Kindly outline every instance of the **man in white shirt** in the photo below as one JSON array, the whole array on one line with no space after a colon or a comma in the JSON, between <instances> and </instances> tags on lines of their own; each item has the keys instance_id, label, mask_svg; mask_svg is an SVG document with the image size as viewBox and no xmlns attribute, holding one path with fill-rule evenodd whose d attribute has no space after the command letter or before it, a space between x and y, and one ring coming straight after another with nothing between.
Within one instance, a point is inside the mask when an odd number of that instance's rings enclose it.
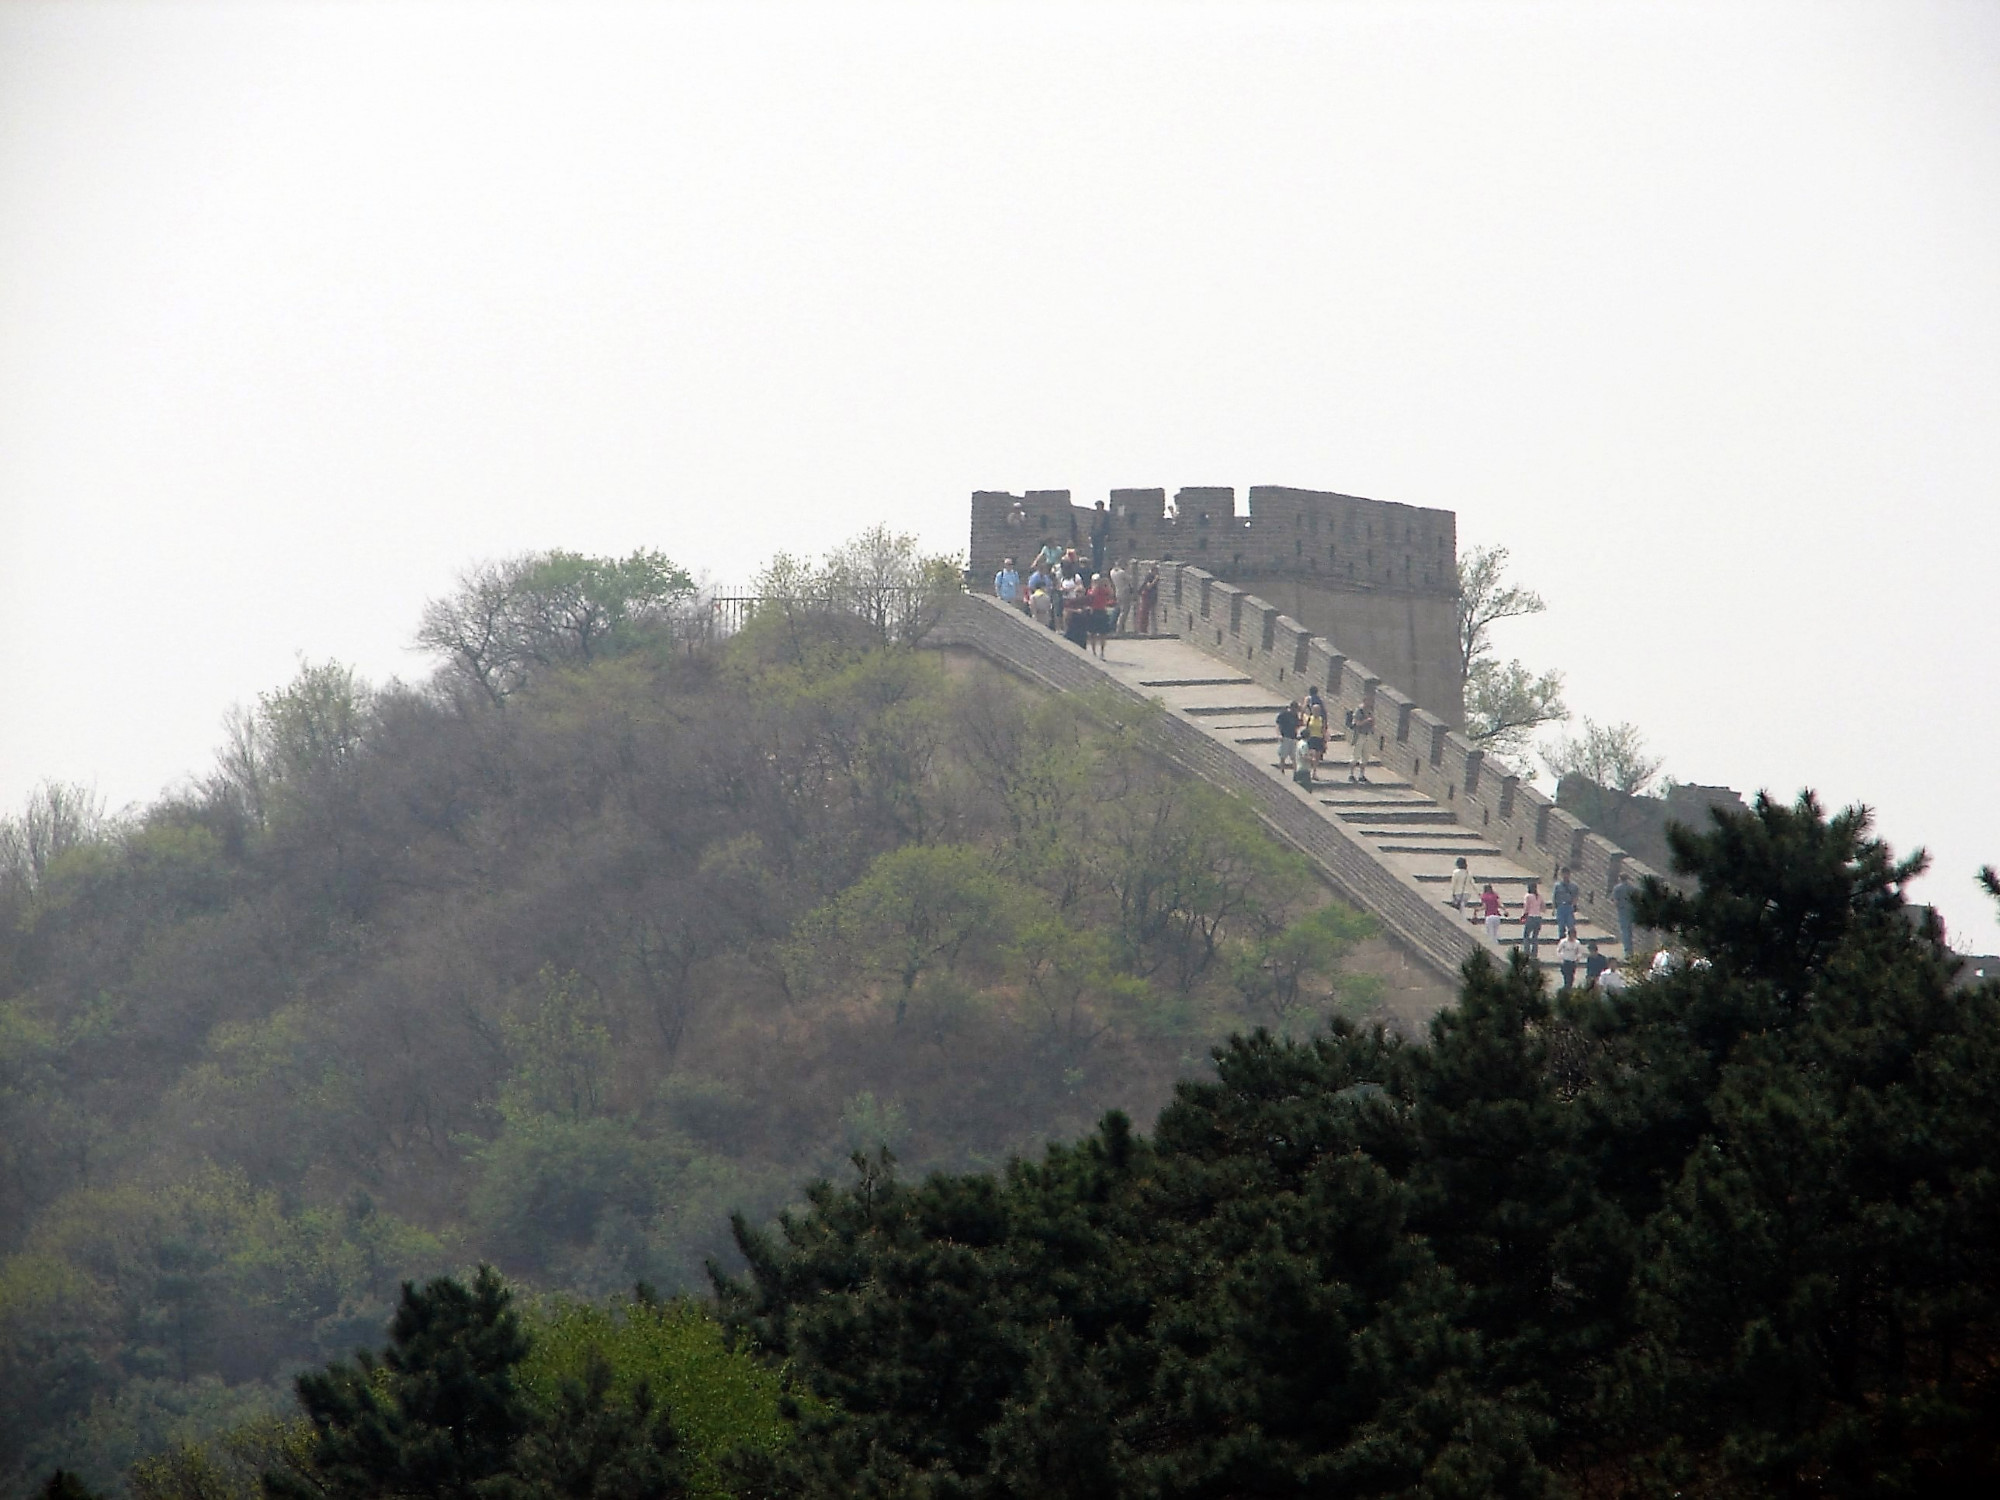
<instances>
[{"instance_id":1,"label":"man in white shirt","mask_svg":"<svg viewBox=\"0 0 2000 1500\"><path fill-rule=\"evenodd\" d=\"M1131 600L1131 580L1129 572L1121 562L1113 566L1109 576L1115 597L1115 632L1122 634L1128 631Z\"/></svg>"},{"instance_id":2,"label":"man in white shirt","mask_svg":"<svg viewBox=\"0 0 2000 1500\"><path fill-rule=\"evenodd\" d=\"M1554 955L1560 965L1562 988L1567 989L1573 986L1576 970L1585 957L1583 946L1572 929L1562 934L1555 946Z\"/></svg>"}]
</instances>

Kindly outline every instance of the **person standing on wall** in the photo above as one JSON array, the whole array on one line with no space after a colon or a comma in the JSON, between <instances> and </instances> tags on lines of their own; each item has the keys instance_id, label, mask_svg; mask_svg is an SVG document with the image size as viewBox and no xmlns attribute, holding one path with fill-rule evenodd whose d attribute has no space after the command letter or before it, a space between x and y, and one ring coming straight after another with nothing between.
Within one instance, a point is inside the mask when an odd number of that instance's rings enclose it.
<instances>
[{"instance_id":1,"label":"person standing on wall","mask_svg":"<svg viewBox=\"0 0 2000 1500\"><path fill-rule=\"evenodd\" d=\"M1085 606L1088 619L1089 646L1093 653L1102 658L1106 658L1108 637L1111 631L1114 593L1101 573L1095 575L1091 585L1085 596Z\"/></svg>"},{"instance_id":2,"label":"person standing on wall","mask_svg":"<svg viewBox=\"0 0 2000 1500\"><path fill-rule=\"evenodd\" d=\"M1279 732L1278 769L1282 771L1295 766L1298 752L1298 739L1302 725L1297 702L1293 700L1287 703L1276 716L1276 726Z\"/></svg>"},{"instance_id":3,"label":"person standing on wall","mask_svg":"<svg viewBox=\"0 0 2000 1500\"><path fill-rule=\"evenodd\" d=\"M1500 930L1504 906L1494 886L1488 882L1480 896L1484 927L1489 941L1498 946L1500 939Z\"/></svg>"},{"instance_id":4,"label":"person standing on wall","mask_svg":"<svg viewBox=\"0 0 2000 1500\"><path fill-rule=\"evenodd\" d=\"M1114 598L1112 628L1114 634L1129 633L1131 606L1131 575L1122 561L1112 567L1109 576Z\"/></svg>"},{"instance_id":5,"label":"person standing on wall","mask_svg":"<svg viewBox=\"0 0 2000 1500\"><path fill-rule=\"evenodd\" d=\"M1551 894L1554 905L1558 939L1566 935L1573 938L1576 933L1575 908L1579 892L1577 887L1570 878L1571 874L1569 867L1560 867Z\"/></svg>"},{"instance_id":6,"label":"person standing on wall","mask_svg":"<svg viewBox=\"0 0 2000 1500\"><path fill-rule=\"evenodd\" d=\"M1620 878L1611 891L1619 934L1625 958L1629 960L1634 953L1634 905L1640 889L1631 879L1629 875L1621 871Z\"/></svg>"},{"instance_id":7,"label":"person standing on wall","mask_svg":"<svg viewBox=\"0 0 2000 1500\"><path fill-rule=\"evenodd\" d=\"M1462 914L1468 900L1472 897L1474 883L1466 857L1458 856L1451 875L1450 900L1456 911Z\"/></svg>"},{"instance_id":8,"label":"person standing on wall","mask_svg":"<svg viewBox=\"0 0 2000 1500\"><path fill-rule=\"evenodd\" d=\"M1351 744L1350 780L1367 781L1366 770L1370 749L1369 742L1375 733L1375 719L1372 707L1365 698L1355 709L1348 727Z\"/></svg>"},{"instance_id":9,"label":"person standing on wall","mask_svg":"<svg viewBox=\"0 0 2000 1500\"><path fill-rule=\"evenodd\" d=\"M994 584L996 596L1005 603L1016 605L1020 602L1020 576L1015 566L1015 560L1010 557L1005 559L1002 569L995 576Z\"/></svg>"},{"instance_id":10,"label":"person standing on wall","mask_svg":"<svg viewBox=\"0 0 2000 1500\"><path fill-rule=\"evenodd\" d=\"M1596 988L1600 977L1610 965L1610 959L1599 951L1599 944L1595 939L1587 943L1587 956L1585 960L1586 988Z\"/></svg>"},{"instance_id":11,"label":"person standing on wall","mask_svg":"<svg viewBox=\"0 0 2000 1500\"><path fill-rule=\"evenodd\" d=\"M1305 784L1309 785L1323 762L1327 739L1328 727L1324 706L1316 701L1310 699L1306 705L1304 727L1307 765L1310 773Z\"/></svg>"},{"instance_id":12,"label":"person standing on wall","mask_svg":"<svg viewBox=\"0 0 2000 1500\"><path fill-rule=\"evenodd\" d=\"M1538 961L1540 933L1543 922L1544 903L1539 891L1538 882L1532 880L1528 883L1522 906L1522 949L1530 961Z\"/></svg>"},{"instance_id":13,"label":"person standing on wall","mask_svg":"<svg viewBox=\"0 0 2000 1500\"><path fill-rule=\"evenodd\" d=\"M1560 965L1562 988L1568 989L1573 986L1577 967L1584 957L1584 949L1572 932L1560 937L1555 948L1555 956Z\"/></svg>"},{"instance_id":14,"label":"person standing on wall","mask_svg":"<svg viewBox=\"0 0 2000 1500\"><path fill-rule=\"evenodd\" d=\"M1139 592L1139 605L1136 629L1139 634L1148 635L1154 633L1156 626L1155 615L1157 609L1160 579L1156 568L1150 567Z\"/></svg>"},{"instance_id":15,"label":"person standing on wall","mask_svg":"<svg viewBox=\"0 0 2000 1500\"><path fill-rule=\"evenodd\" d=\"M1104 500L1096 502L1089 533L1089 545L1091 556L1091 571L1094 575L1104 572L1104 561L1110 536L1111 518Z\"/></svg>"}]
</instances>

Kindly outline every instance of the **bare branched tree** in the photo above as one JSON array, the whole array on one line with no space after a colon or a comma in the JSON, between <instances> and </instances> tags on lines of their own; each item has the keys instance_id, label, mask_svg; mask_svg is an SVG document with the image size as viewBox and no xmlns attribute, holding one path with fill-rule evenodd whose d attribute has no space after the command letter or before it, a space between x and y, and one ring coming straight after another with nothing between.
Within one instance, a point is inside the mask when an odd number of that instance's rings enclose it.
<instances>
[{"instance_id":1,"label":"bare branched tree","mask_svg":"<svg viewBox=\"0 0 2000 1500\"><path fill-rule=\"evenodd\" d=\"M51 780L43 783L31 793L19 817L0 819L0 882L31 890L42 884L51 863L66 851L96 841L108 827L102 800L92 789Z\"/></svg>"},{"instance_id":2,"label":"bare branched tree","mask_svg":"<svg viewBox=\"0 0 2000 1500\"><path fill-rule=\"evenodd\" d=\"M1631 796L1646 796L1663 766L1662 759L1646 754L1643 734L1633 723L1602 726L1585 716L1582 736L1562 736L1541 753L1545 766L1558 780L1567 775L1580 775L1599 786Z\"/></svg>"}]
</instances>

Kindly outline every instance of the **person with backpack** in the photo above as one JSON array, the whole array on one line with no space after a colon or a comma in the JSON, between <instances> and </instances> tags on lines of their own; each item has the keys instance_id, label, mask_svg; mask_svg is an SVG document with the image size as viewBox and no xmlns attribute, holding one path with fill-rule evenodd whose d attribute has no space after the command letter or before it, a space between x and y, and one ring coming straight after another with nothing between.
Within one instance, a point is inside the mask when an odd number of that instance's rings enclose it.
<instances>
[{"instance_id":1,"label":"person with backpack","mask_svg":"<svg viewBox=\"0 0 2000 1500\"><path fill-rule=\"evenodd\" d=\"M1324 707L1315 700L1309 699L1306 710L1305 732L1306 736L1307 760L1310 771L1306 784L1311 784L1311 777L1315 776L1323 761L1326 744L1327 722Z\"/></svg>"},{"instance_id":2,"label":"person with backpack","mask_svg":"<svg viewBox=\"0 0 2000 1500\"><path fill-rule=\"evenodd\" d=\"M1364 699L1354 710L1348 725L1351 755L1350 780L1367 782L1366 770L1369 752L1369 740L1374 736L1375 724L1373 709Z\"/></svg>"},{"instance_id":3,"label":"person with backpack","mask_svg":"<svg viewBox=\"0 0 2000 1500\"><path fill-rule=\"evenodd\" d=\"M1281 771L1297 766L1298 738L1302 726L1297 701L1293 700L1285 705L1276 716L1276 726L1279 732L1278 767Z\"/></svg>"}]
</instances>

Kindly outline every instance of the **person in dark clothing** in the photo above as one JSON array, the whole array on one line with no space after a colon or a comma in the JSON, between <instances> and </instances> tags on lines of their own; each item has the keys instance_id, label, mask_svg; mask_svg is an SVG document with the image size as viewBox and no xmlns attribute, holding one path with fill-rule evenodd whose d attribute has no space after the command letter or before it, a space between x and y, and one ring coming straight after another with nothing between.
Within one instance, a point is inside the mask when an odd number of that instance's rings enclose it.
<instances>
[{"instance_id":1,"label":"person in dark clothing","mask_svg":"<svg viewBox=\"0 0 2000 1500\"><path fill-rule=\"evenodd\" d=\"M1628 874L1621 873L1620 878L1611 891L1620 938L1624 951L1624 956L1629 960L1633 954L1635 909L1634 905L1640 889Z\"/></svg>"},{"instance_id":2,"label":"person in dark clothing","mask_svg":"<svg viewBox=\"0 0 2000 1500\"><path fill-rule=\"evenodd\" d=\"M1081 602L1080 595L1078 600L1065 610L1063 629L1064 636L1078 647L1086 650L1090 650L1090 612Z\"/></svg>"},{"instance_id":3,"label":"person in dark clothing","mask_svg":"<svg viewBox=\"0 0 2000 1500\"><path fill-rule=\"evenodd\" d=\"M1587 943L1587 957L1585 962L1586 986L1594 988L1603 972L1610 966L1610 959L1601 953L1597 942L1593 940Z\"/></svg>"},{"instance_id":4,"label":"person in dark clothing","mask_svg":"<svg viewBox=\"0 0 2000 1500\"><path fill-rule=\"evenodd\" d=\"M1160 581L1156 567L1149 569L1140 589L1136 633L1149 636L1155 631Z\"/></svg>"},{"instance_id":5,"label":"person in dark clothing","mask_svg":"<svg viewBox=\"0 0 2000 1500\"><path fill-rule=\"evenodd\" d=\"M1091 556L1091 572L1096 575L1105 571L1105 559L1110 533L1111 519L1105 502L1100 500L1096 504L1089 532L1089 545Z\"/></svg>"},{"instance_id":6,"label":"person in dark clothing","mask_svg":"<svg viewBox=\"0 0 2000 1500\"><path fill-rule=\"evenodd\" d=\"M1283 770L1296 765L1297 743L1302 723L1296 701L1288 702L1275 718L1279 734L1278 769Z\"/></svg>"}]
</instances>

